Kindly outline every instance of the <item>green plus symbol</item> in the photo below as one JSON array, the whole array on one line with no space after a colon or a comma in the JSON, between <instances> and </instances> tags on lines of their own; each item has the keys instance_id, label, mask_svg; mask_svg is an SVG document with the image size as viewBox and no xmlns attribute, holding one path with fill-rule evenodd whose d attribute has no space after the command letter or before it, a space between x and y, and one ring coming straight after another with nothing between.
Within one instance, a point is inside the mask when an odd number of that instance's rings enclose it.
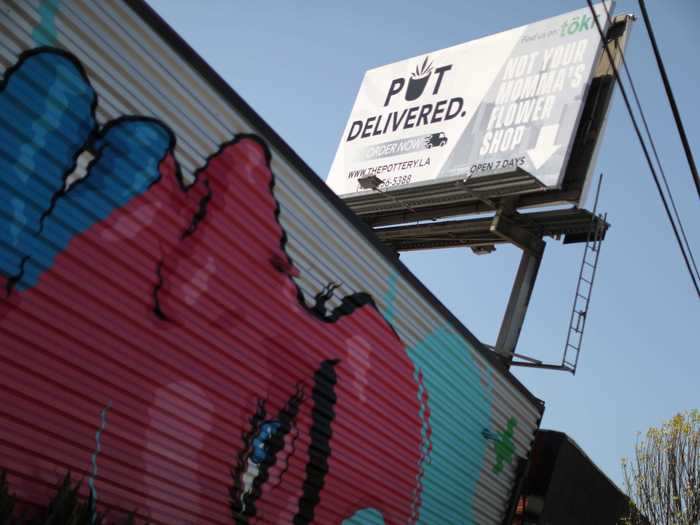
<instances>
[{"instance_id":1,"label":"green plus symbol","mask_svg":"<svg viewBox=\"0 0 700 525\"><path fill-rule=\"evenodd\" d=\"M517 425L517 420L512 416L508 421L506 429L494 434L487 429L482 430L482 435L487 439L494 441L494 449L496 456L496 462L492 471L497 474L503 471L504 463L511 464L515 448L513 442L514 430Z\"/></svg>"}]
</instances>

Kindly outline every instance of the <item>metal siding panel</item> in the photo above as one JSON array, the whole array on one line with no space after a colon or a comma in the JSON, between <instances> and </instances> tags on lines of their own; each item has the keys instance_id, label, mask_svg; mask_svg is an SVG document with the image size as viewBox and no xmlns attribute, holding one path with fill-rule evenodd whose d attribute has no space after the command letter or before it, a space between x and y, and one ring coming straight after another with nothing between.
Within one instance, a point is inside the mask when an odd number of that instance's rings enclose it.
<instances>
[{"instance_id":1,"label":"metal siding panel","mask_svg":"<svg viewBox=\"0 0 700 525\"><path fill-rule=\"evenodd\" d=\"M401 265L381 251L309 177L247 109L223 95L173 44L174 40L143 5L61 0L53 12L37 0L9 2L1 14L0 65L4 73L0 102L8 113L0 115L2 177L0 181L0 281L9 293L0 305L0 356L8 371L0 376L3 393L0 460L21 500L45 506L47 489L68 471L90 480L101 414L107 415L95 481L98 504L117 513L134 510L158 523L231 523L229 490L237 479L239 521L361 523L382 515L386 523L501 523L515 483L516 458L527 457L542 410L511 376L496 370L482 347L423 289L417 288ZM63 192L63 180L86 147L96 160L82 170L89 175ZM78 103L93 91L99 99L90 119ZM47 38L69 54L34 51ZM317 296L330 282L341 286L326 298ZM256 482L246 489L240 467ZM238 138L241 133L262 134L263 139ZM182 190L175 171L192 187ZM176 141L164 147L170 129Z\"/></svg>"}]
</instances>

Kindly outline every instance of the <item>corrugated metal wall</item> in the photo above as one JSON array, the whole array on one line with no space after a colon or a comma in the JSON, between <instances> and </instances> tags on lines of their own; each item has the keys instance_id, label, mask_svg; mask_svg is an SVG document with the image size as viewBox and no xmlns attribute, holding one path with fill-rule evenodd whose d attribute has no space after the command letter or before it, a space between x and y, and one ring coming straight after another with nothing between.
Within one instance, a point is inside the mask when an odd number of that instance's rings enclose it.
<instances>
[{"instance_id":1,"label":"corrugated metal wall","mask_svg":"<svg viewBox=\"0 0 700 525\"><path fill-rule=\"evenodd\" d=\"M527 457L542 406L509 375L499 372L478 342L365 230L282 141L142 3L80 0L4 1L0 7L0 281L7 293L0 303L0 467L8 470L10 485L22 502L46 506L56 484L69 469L115 518L130 510L155 523L501 523L515 488L518 459Z\"/></svg>"}]
</instances>

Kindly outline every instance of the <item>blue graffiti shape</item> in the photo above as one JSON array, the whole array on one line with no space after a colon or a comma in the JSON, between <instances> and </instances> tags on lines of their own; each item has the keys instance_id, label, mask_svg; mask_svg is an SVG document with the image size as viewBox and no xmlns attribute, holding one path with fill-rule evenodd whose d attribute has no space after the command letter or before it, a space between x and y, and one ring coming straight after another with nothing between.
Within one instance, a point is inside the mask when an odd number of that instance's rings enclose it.
<instances>
[{"instance_id":1,"label":"blue graffiti shape","mask_svg":"<svg viewBox=\"0 0 700 525\"><path fill-rule=\"evenodd\" d=\"M276 431L280 428L281 424L279 421L270 420L263 422L258 433L253 440L252 445L252 452L250 458L251 461L256 464L262 464L268 457L268 445L270 440Z\"/></svg>"},{"instance_id":2,"label":"blue graffiti shape","mask_svg":"<svg viewBox=\"0 0 700 525\"><path fill-rule=\"evenodd\" d=\"M159 164L174 147L174 134L159 121L145 117L122 117L99 127L95 115L97 96L79 62L67 52L49 48L38 48L22 55L16 65L8 70L0 87L0 275L6 276L8 292L15 288L20 291L36 285L42 273L52 266L55 257L66 248L72 238L84 232L145 191L159 179ZM68 188L71 176L78 180Z\"/></svg>"}]
</instances>

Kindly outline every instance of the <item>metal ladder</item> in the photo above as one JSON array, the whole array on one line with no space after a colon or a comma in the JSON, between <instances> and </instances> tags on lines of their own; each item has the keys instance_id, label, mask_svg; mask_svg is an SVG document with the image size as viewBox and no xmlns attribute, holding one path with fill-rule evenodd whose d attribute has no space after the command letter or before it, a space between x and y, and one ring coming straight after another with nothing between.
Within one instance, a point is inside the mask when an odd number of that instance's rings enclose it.
<instances>
[{"instance_id":1,"label":"metal ladder","mask_svg":"<svg viewBox=\"0 0 700 525\"><path fill-rule=\"evenodd\" d=\"M607 218L607 213L602 215L596 215L602 177L602 173L598 182L591 225L584 249L571 315L567 338L562 359L562 367L575 375L582 343L583 335L586 323L595 276Z\"/></svg>"}]
</instances>

